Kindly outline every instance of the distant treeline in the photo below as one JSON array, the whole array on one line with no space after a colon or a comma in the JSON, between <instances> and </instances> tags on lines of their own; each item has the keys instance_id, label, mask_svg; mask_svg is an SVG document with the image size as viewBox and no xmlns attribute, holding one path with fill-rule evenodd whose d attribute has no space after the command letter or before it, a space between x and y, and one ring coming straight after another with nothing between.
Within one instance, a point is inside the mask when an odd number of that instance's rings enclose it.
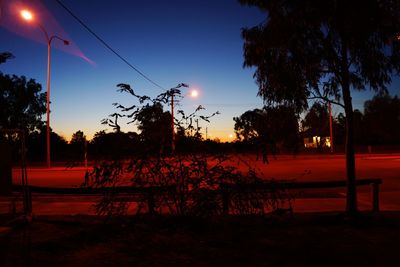
<instances>
[{"instance_id":1,"label":"distant treeline","mask_svg":"<svg viewBox=\"0 0 400 267\"><path fill-rule=\"evenodd\" d=\"M303 138L314 136L329 136L329 114L326 106L316 102L309 110L302 121L292 113L278 109L272 112L268 110L255 110L246 112L240 117L235 119L235 130L238 138L233 143L223 143L216 140L205 140L201 134L189 135L178 131L176 137L176 153L191 153L195 152L210 153L256 153L262 155L281 154L305 152L314 153L329 152L330 150L322 145L316 149L306 149L303 142ZM110 132L100 131L95 134L92 140L86 140L85 134L81 131L74 132L70 142L51 131L51 155L52 161L62 161L80 164L86 159L91 160L121 158L128 158L134 155L169 154L171 142L169 128L165 128L165 133L161 131L144 131L141 133L116 131ZM400 150L400 101L397 96L379 95L365 102L363 112L355 110L354 115L356 152L388 152ZM44 162L46 157L46 128L42 127L26 134L25 141L27 159L31 162ZM334 153L344 153L345 133L345 118L341 113L333 118ZM12 148L14 162L18 162L21 154L21 139L15 134L7 134L8 142ZM292 116L291 123L282 124L281 120L286 118L282 116ZM165 138L159 138L165 134ZM279 123L279 127L274 126ZM270 114L273 118L269 119Z\"/></svg>"}]
</instances>

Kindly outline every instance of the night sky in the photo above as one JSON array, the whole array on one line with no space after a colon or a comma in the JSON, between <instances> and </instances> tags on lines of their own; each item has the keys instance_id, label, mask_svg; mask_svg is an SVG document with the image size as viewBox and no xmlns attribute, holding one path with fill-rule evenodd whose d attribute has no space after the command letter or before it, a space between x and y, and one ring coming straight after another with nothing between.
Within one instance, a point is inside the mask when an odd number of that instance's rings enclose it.
<instances>
[{"instance_id":1,"label":"night sky","mask_svg":"<svg viewBox=\"0 0 400 267\"><path fill-rule=\"evenodd\" d=\"M62 0L74 13L121 55L152 80L167 90L183 82L198 90L201 96L196 99L184 98L178 108L190 112L199 104L207 108L204 114L210 114L218 110L222 114L212 119L211 124L201 123L203 134L207 125L209 137L217 137L224 141L233 133L233 116L239 116L247 110L262 107L262 101L257 95L258 88L252 77L253 69L243 69L243 41L240 36L241 28L256 25L266 18L258 9L242 6L235 0L168 0L115 0L111 1L105 0L92 1L86 0ZM144 94L154 97L164 91L145 79L114 55L83 27L61 6L55 0L35 1L20 1L2 0L0 20L0 52L10 51L16 58L0 66L0 71L7 74L16 74L36 79L46 90L47 49L43 32L33 23L28 23L20 18L17 10L27 5L35 14L35 20L42 24L50 35L57 35L72 42L70 46L65 46L57 40L52 41L51 111L51 126L55 132L69 139L74 131L81 130L90 138L97 131L110 128L100 124L101 119L116 111L112 103L132 104L136 100L116 91L118 83L129 83L140 94ZM354 107L361 109L365 99L372 97L373 92L353 93ZM400 81L396 78L390 89L391 94L400 95ZM121 124L123 131L135 131L134 126ZM342 111L337 107L336 113Z\"/></svg>"}]
</instances>

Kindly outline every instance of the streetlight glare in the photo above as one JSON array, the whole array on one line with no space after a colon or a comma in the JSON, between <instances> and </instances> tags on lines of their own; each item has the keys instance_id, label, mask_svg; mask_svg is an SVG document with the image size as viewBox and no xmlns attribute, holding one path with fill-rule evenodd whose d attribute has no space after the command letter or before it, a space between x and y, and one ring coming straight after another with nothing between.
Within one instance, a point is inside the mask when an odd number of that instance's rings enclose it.
<instances>
[{"instance_id":1,"label":"streetlight glare","mask_svg":"<svg viewBox=\"0 0 400 267\"><path fill-rule=\"evenodd\" d=\"M198 93L199 94L197 90L192 90L190 94L191 96L191 97L195 98L198 97Z\"/></svg>"},{"instance_id":2,"label":"streetlight glare","mask_svg":"<svg viewBox=\"0 0 400 267\"><path fill-rule=\"evenodd\" d=\"M31 21L33 18L33 14L28 10L21 10L20 14L22 18L28 21Z\"/></svg>"}]
</instances>

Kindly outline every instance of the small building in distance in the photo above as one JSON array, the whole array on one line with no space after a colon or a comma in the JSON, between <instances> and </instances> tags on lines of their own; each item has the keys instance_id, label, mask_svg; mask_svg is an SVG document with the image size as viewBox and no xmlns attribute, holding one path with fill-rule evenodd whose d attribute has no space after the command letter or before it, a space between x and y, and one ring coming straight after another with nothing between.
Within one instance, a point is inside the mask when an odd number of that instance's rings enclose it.
<instances>
[{"instance_id":1,"label":"small building in distance","mask_svg":"<svg viewBox=\"0 0 400 267\"><path fill-rule=\"evenodd\" d=\"M331 144L330 137L326 137L314 136L312 137L307 137L303 139L305 148L326 148L326 147L330 148L331 146Z\"/></svg>"}]
</instances>

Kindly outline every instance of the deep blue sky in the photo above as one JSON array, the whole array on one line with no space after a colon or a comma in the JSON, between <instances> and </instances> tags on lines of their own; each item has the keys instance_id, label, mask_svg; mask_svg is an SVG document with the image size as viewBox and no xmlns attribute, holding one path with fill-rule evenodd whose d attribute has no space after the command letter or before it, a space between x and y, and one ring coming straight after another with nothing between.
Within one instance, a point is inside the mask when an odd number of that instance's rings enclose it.
<instances>
[{"instance_id":1,"label":"deep blue sky","mask_svg":"<svg viewBox=\"0 0 400 267\"><path fill-rule=\"evenodd\" d=\"M207 108L206 114L219 110L222 114L213 118L211 124L202 124L204 130L207 125L209 135L225 140L233 131L233 117L241 115L244 111L262 106L262 100L256 96L258 89L252 77L253 69L242 69L243 57L242 48L243 42L240 35L241 27L256 25L264 19L264 15L257 9L242 6L235 0L112 0L100 0L96 1L82 0L62 0L66 5L111 46L129 61L162 87L170 88L184 81L200 91L200 97L195 100L187 97L181 101L181 107L188 112L193 110L196 105L201 104ZM36 1L21 1L3 0L0 21L0 51L11 51L16 58L2 65L0 70L4 73L22 75L35 79L42 84L45 91L47 50L44 40L44 34L35 25L29 25L13 15L15 7L28 4L38 12L36 18L48 32L70 40L73 44L64 51L58 49L63 46L57 41L53 41L51 90L52 112L51 123L53 130L69 139L73 132L81 129L90 137L97 131L108 128L100 124L100 120L115 112L112 102L130 104L135 100L127 95L116 92L116 84L121 83L128 83L140 94L155 96L163 91L145 80L108 50L78 23L54 0ZM361 108L364 100L371 97L372 93L353 94L355 108ZM400 94L399 82L390 87L393 94ZM134 130L133 125L122 125L122 131ZM95 63L91 64L79 57L80 52Z\"/></svg>"}]
</instances>

